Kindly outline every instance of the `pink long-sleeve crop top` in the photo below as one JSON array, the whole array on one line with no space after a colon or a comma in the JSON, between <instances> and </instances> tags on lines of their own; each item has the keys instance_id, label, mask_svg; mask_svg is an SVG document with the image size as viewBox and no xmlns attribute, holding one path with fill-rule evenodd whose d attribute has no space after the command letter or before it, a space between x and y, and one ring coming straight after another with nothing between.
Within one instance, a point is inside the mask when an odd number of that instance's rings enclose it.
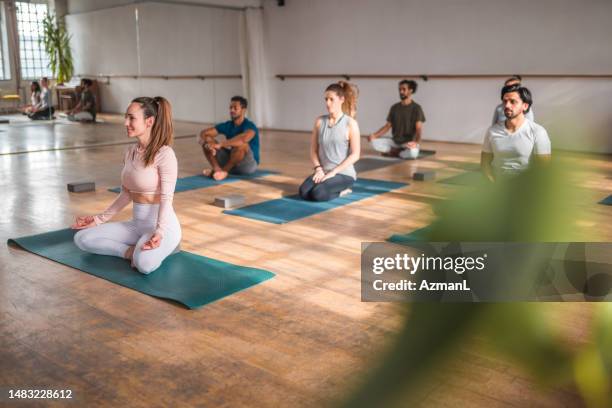
<instances>
[{"instance_id":1,"label":"pink long-sleeve crop top","mask_svg":"<svg viewBox=\"0 0 612 408\"><path fill-rule=\"evenodd\" d=\"M164 230L167 226L172 212L172 202L177 179L178 168L176 156L172 148L168 146L162 146L157 153L152 164L145 168L144 161L144 149L139 149L137 144L127 148L124 159L124 165L121 175L122 185L120 194L110 206L102 213L93 217L97 225L108 221L118 212L131 202L130 193L155 194L160 194L160 204L155 232L163 236Z\"/></svg>"}]
</instances>

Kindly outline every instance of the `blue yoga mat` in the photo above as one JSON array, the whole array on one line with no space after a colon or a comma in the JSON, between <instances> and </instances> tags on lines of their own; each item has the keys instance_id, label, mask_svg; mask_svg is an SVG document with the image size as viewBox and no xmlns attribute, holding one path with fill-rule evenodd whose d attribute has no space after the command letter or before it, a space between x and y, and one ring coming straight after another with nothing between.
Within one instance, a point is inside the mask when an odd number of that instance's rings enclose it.
<instances>
[{"instance_id":1,"label":"blue yoga mat","mask_svg":"<svg viewBox=\"0 0 612 408\"><path fill-rule=\"evenodd\" d=\"M302 200L296 195L267 201L232 210L225 210L224 213L258 220L276 224L281 224L307 217L332 209L407 186L408 184L404 183L367 179L358 179L354 184L352 188L352 193L326 202L315 202Z\"/></svg>"},{"instance_id":2,"label":"blue yoga mat","mask_svg":"<svg viewBox=\"0 0 612 408\"><path fill-rule=\"evenodd\" d=\"M598 203L601 204L611 206L612 206L612 195L609 196Z\"/></svg>"},{"instance_id":3,"label":"blue yoga mat","mask_svg":"<svg viewBox=\"0 0 612 408\"><path fill-rule=\"evenodd\" d=\"M254 179L274 174L279 174L278 172L266 170L258 170L254 173L249 175L229 175L225 180L217 181L209 177L202 175L197 175L180 178L178 178L175 190L176 193L197 189L205 188L234 182L242 180L247 180ZM107 190L112 192L119 193L120 191L120 187L116 187Z\"/></svg>"},{"instance_id":4,"label":"blue yoga mat","mask_svg":"<svg viewBox=\"0 0 612 408\"><path fill-rule=\"evenodd\" d=\"M66 229L47 233L8 240L28 251L90 274L149 295L178 302L191 309L205 305L274 277L274 273L264 270L240 266L183 251L169 256L158 269L148 275L144 275L131 268L128 261L117 257L91 254L80 250L73 242L74 230Z\"/></svg>"}]
</instances>

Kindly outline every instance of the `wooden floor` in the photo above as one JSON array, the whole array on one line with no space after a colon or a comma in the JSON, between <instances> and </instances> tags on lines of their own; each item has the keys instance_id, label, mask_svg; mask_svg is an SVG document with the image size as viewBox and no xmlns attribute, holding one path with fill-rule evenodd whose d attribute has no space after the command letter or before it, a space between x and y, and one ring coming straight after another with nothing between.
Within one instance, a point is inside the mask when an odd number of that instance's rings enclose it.
<instances>
[{"instance_id":1,"label":"wooden floor","mask_svg":"<svg viewBox=\"0 0 612 408\"><path fill-rule=\"evenodd\" d=\"M194 311L136 292L6 245L0 246L0 389L38 387L73 390L77 406L322 407L347 392L365 373L400 326L407 306L360 302L360 244L364 241L380 241L394 233L403 233L427 225L433 217L431 204L450 196L457 187L436 183L413 183L405 188L281 226L222 214L221 209L210 205L217 194L244 193L249 204L293 193L310 170L307 133L268 131L262 133L262 167L282 174L177 194L173 203L183 228L183 250L238 264L267 269L278 275L273 279ZM120 118L102 114L103 124L44 123L0 125L0 192L0 240L65 228L77 214L93 214L105 208L115 197L105 189L119 184L125 138ZM421 392L411 398L416 407L532 407L582 406L573 389L540 390L518 367L494 354L477 338L456 350L457 362L453 362ZM365 177L406 182L415 169L436 169L439 178L461 173L478 162L480 146L444 143L424 143L424 148L436 149L438 153L430 159L404 163L365 173ZM591 304L547 304L558 326L578 343L588 341L586 330L592 310ZM592 175L588 188L598 200L612 194L610 157L578 155ZM174 145L179 161L179 177L199 174L205 162L194 137L178 137ZM591 240L612 241L612 208L594 204L580 218L569 220L585 230L598 225L598 233ZM95 179L96 193L71 194L66 191L66 182ZM176 123L177 136L195 135L201 124ZM131 217L128 209L117 219ZM374 154L364 145L363 155Z\"/></svg>"}]
</instances>

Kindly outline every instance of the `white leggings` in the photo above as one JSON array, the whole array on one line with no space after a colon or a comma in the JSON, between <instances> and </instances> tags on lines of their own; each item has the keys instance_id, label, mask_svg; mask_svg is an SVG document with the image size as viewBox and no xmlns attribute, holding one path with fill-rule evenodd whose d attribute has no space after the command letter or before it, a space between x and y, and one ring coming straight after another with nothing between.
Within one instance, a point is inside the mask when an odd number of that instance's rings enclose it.
<instances>
[{"instance_id":1,"label":"white leggings","mask_svg":"<svg viewBox=\"0 0 612 408\"><path fill-rule=\"evenodd\" d=\"M372 140L372 147L377 151L383 153L389 153L392 148L402 148L401 152L399 153L399 157L403 159L416 159L418 156L420 151L419 147L413 148L406 148L402 146L395 143L392 138L386 137L385 136Z\"/></svg>"},{"instance_id":2,"label":"white leggings","mask_svg":"<svg viewBox=\"0 0 612 408\"><path fill-rule=\"evenodd\" d=\"M73 121L93 121L93 116L90 112L84 111L82 111L75 114L67 116L68 120Z\"/></svg>"},{"instance_id":3,"label":"white leggings","mask_svg":"<svg viewBox=\"0 0 612 408\"><path fill-rule=\"evenodd\" d=\"M145 204L133 203L133 219L125 222L117 222L104 224L78 231L74 237L74 242L81 250L95 254L115 256L123 258L127 249L131 246L135 246L133 257L133 262L140 273L148 274L157 269L165 258L171 254L179 245L181 238L181 226L174 212L165 231L159 247L149 250L141 250L142 246L152 236L156 226L159 204Z\"/></svg>"}]
</instances>

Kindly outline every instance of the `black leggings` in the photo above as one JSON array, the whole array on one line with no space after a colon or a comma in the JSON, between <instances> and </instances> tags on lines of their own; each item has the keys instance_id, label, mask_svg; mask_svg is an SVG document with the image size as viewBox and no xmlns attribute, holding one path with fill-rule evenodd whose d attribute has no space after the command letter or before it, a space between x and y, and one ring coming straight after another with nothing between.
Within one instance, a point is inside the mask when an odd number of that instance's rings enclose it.
<instances>
[{"instance_id":1,"label":"black leggings","mask_svg":"<svg viewBox=\"0 0 612 408\"><path fill-rule=\"evenodd\" d=\"M33 120L48 120L53 118L54 109L55 108L51 107L42 111L39 111L29 114L28 117Z\"/></svg>"},{"instance_id":2,"label":"black leggings","mask_svg":"<svg viewBox=\"0 0 612 408\"><path fill-rule=\"evenodd\" d=\"M352 186L354 182L353 178L349 176L341 174L340 174L317 184L314 183L312 176L307 177L300 187L299 192L300 197L305 200L316 201L328 201L332 199L337 198L342 191Z\"/></svg>"}]
</instances>

